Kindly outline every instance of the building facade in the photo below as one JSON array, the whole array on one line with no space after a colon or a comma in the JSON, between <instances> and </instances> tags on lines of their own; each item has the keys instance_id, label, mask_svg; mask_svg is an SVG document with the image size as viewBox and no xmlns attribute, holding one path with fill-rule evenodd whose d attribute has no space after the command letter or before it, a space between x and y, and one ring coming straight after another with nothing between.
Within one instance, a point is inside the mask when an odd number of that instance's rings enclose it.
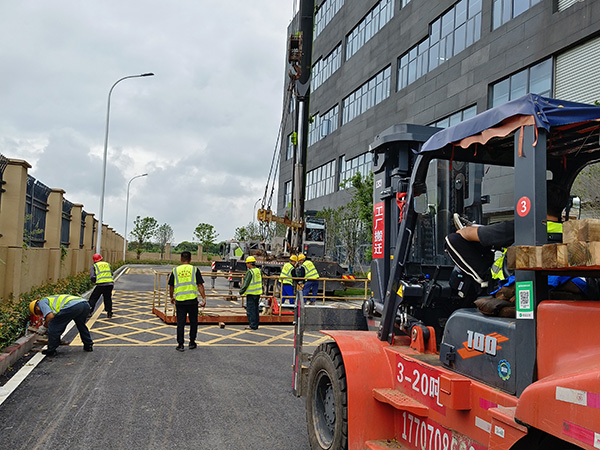
<instances>
[{"instance_id":1,"label":"building facade","mask_svg":"<svg viewBox=\"0 0 600 450\"><path fill-rule=\"evenodd\" d=\"M309 131L307 152L305 209L318 211L326 207L338 207L348 201L349 195L339 184L357 172L367 174L371 168L369 146L378 134L395 124L408 123L446 127L530 92L559 99L590 103L600 100L600 0L317 0L313 41ZM289 211L292 192L293 154L293 122L288 120L283 135L280 159L277 211L279 216ZM484 206L489 214L512 210L512 194L499 187L504 173L486 174L484 181L491 202ZM295 19L289 27L290 35L298 30Z\"/></svg>"}]
</instances>

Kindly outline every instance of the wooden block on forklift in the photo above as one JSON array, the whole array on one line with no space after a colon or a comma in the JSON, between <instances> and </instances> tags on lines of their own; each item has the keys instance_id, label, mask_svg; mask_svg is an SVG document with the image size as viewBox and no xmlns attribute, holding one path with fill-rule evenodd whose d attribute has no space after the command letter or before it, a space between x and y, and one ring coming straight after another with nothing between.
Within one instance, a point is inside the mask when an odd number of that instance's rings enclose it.
<instances>
[{"instance_id":1,"label":"wooden block on forklift","mask_svg":"<svg viewBox=\"0 0 600 450\"><path fill-rule=\"evenodd\" d=\"M578 241L589 242L600 241L600 219L584 219L582 220L570 220L563 223L563 243L573 243Z\"/></svg>"},{"instance_id":2,"label":"wooden block on forklift","mask_svg":"<svg viewBox=\"0 0 600 450\"><path fill-rule=\"evenodd\" d=\"M579 266L583 266L587 265L588 259L588 255L587 242L577 241L575 242L571 242L567 244L568 262L570 267Z\"/></svg>"},{"instance_id":3,"label":"wooden block on forklift","mask_svg":"<svg viewBox=\"0 0 600 450\"><path fill-rule=\"evenodd\" d=\"M514 258L515 262L515 268L518 269L542 268L542 247L532 246L513 246L509 248L515 248L512 250L515 254Z\"/></svg>"},{"instance_id":4,"label":"wooden block on forklift","mask_svg":"<svg viewBox=\"0 0 600 450\"><path fill-rule=\"evenodd\" d=\"M515 270L516 266L516 248L513 246L511 246L507 248L507 252L505 256L508 270L512 271Z\"/></svg>"},{"instance_id":5,"label":"wooden block on forklift","mask_svg":"<svg viewBox=\"0 0 600 450\"><path fill-rule=\"evenodd\" d=\"M600 242L589 242L587 245L588 253L587 266L600 266Z\"/></svg>"},{"instance_id":6,"label":"wooden block on forklift","mask_svg":"<svg viewBox=\"0 0 600 450\"><path fill-rule=\"evenodd\" d=\"M568 267L569 263L568 259L567 244L547 244L542 246L542 267L547 268L561 268Z\"/></svg>"}]
</instances>

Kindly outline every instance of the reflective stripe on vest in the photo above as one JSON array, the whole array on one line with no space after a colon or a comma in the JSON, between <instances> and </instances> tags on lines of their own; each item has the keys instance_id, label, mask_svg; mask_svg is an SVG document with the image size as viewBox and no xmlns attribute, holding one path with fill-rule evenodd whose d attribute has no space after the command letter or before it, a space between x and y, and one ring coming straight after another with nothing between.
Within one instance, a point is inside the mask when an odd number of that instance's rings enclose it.
<instances>
[{"instance_id":1,"label":"reflective stripe on vest","mask_svg":"<svg viewBox=\"0 0 600 450\"><path fill-rule=\"evenodd\" d=\"M58 295L46 297L48 299L50 308L56 313L57 313L67 304L72 300L76 299L80 299L80 297L65 294L61 295Z\"/></svg>"},{"instance_id":2,"label":"reflective stripe on vest","mask_svg":"<svg viewBox=\"0 0 600 450\"><path fill-rule=\"evenodd\" d=\"M303 265L305 268L305 278L308 279L318 279L319 275L312 261L305 261Z\"/></svg>"},{"instance_id":3,"label":"reflective stripe on vest","mask_svg":"<svg viewBox=\"0 0 600 450\"><path fill-rule=\"evenodd\" d=\"M259 268L254 267L248 270L252 273L252 279L249 286L245 292L245 295L260 295L263 293L262 284L262 277L261 272Z\"/></svg>"},{"instance_id":4,"label":"reflective stripe on vest","mask_svg":"<svg viewBox=\"0 0 600 450\"><path fill-rule=\"evenodd\" d=\"M94 264L94 268L96 276L96 284L114 282L114 281L109 263L104 261L100 261Z\"/></svg>"},{"instance_id":5,"label":"reflective stripe on vest","mask_svg":"<svg viewBox=\"0 0 600 450\"><path fill-rule=\"evenodd\" d=\"M503 280L508 276L504 272L504 262L507 251L507 249L504 249L502 254L499 258L495 260L491 268L492 279L499 280ZM563 225L564 224L550 221L547 221L547 234L563 234Z\"/></svg>"},{"instance_id":6,"label":"reflective stripe on vest","mask_svg":"<svg viewBox=\"0 0 600 450\"><path fill-rule=\"evenodd\" d=\"M294 268L294 267L291 263L287 262L288 263L285 263L280 274L280 278L282 279L282 284L286 284L290 285L294 284L291 278L291 273Z\"/></svg>"},{"instance_id":7,"label":"reflective stripe on vest","mask_svg":"<svg viewBox=\"0 0 600 450\"><path fill-rule=\"evenodd\" d=\"M196 281L196 268L189 264L183 264L173 269L174 281L174 296L177 301L183 301L197 298L199 294Z\"/></svg>"}]
</instances>

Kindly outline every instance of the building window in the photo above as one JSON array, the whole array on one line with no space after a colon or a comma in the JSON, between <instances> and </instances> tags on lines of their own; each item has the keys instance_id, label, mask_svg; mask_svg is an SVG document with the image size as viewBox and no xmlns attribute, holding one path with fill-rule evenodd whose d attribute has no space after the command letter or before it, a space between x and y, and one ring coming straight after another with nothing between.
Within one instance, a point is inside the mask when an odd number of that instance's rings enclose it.
<instances>
[{"instance_id":1,"label":"building window","mask_svg":"<svg viewBox=\"0 0 600 450\"><path fill-rule=\"evenodd\" d=\"M460 0L448 11L437 19L430 25L429 36L413 47L398 59L398 73L397 90L401 90L444 62L457 54L481 38L481 0Z\"/></svg>"},{"instance_id":2,"label":"building window","mask_svg":"<svg viewBox=\"0 0 600 450\"><path fill-rule=\"evenodd\" d=\"M385 25L393 18L394 10L394 0L380 0L375 6L346 37L346 60L349 59Z\"/></svg>"},{"instance_id":3,"label":"building window","mask_svg":"<svg viewBox=\"0 0 600 450\"><path fill-rule=\"evenodd\" d=\"M292 183L293 182L289 181L284 183L284 208L291 208L292 194Z\"/></svg>"},{"instance_id":4,"label":"building window","mask_svg":"<svg viewBox=\"0 0 600 450\"><path fill-rule=\"evenodd\" d=\"M538 94L544 96L550 96L552 91L552 59L547 59L540 63L522 70L496 83L491 86L491 103L490 107L498 106L507 102L518 98L528 93Z\"/></svg>"},{"instance_id":5,"label":"building window","mask_svg":"<svg viewBox=\"0 0 600 450\"><path fill-rule=\"evenodd\" d=\"M387 67L345 98L342 103L342 126L356 117L389 97L390 93L391 68Z\"/></svg>"},{"instance_id":6,"label":"building window","mask_svg":"<svg viewBox=\"0 0 600 450\"><path fill-rule=\"evenodd\" d=\"M401 7L405 7L408 3L410 3L411 0L402 0L401 5Z\"/></svg>"},{"instance_id":7,"label":"building window","mask_svg":"<svg viewBox=\"0 0 600 450\"><path fill-rule=\"evenodd\" d=\"M286 148L286 160L289 160L293 158L294 152L294 146L292 138L293 134L289 134L287 137Z\"/></svg>"},{"instance_id":8,"label":"building window","mask_svg":"<svg viewBox=\"0 0 600 450\"><path fill-rule=\"evenodd\" d=\"M311 146L334 131L338 129L339 113L339 106L337 105L321 116L317 114L312 117L312 121L309 123L308 140L308 146Z\"/></svg>"},{"instance_id":9,"label":"building window","mask_svg":"<svg viewBox=\"0 0 600 450\"><path fill-rule=\"evenodd\" d=\"M313 91L325 82L334 72L340 68L341 64L341 45L339 43L329 55L322 59L320 59L313 65L311 86Z\"/></svg>"},{"instance_id":10,"label":"building window","mask_svg":"<svg viewBox=\"0 0 600 450\"><path fill-rule=\"evenodd\" d=\"M464 109L444 118L437 121L430 125L441 128L447 128L455 125L463 121L473 117L477 114L477 109L476 105L471 106L471 107Z\"/></svg>"},{"instance_id":11,"label":"building window","mask_svg":"<svg viewBox=\"0 0 600 450\"><path fill-rule=\"evenodd\" d=\"M493 29L495 29L507 22L513 18L516 17L541 1L542 0L493 0Z\"/></svg>"},{"instance_id":12,"label":"building window","mask_svg":"<svg viewBox=\"0 0 600 450\"><path fill-rule=\"evenodd\" d=\"M356 173L360 173L363 178L368 177L372 167L372 154L368 152L360 155L354 158L346 160L344 155L340 159L340 186L343 186L345 181L350 180Z\"/></svg>"},{"instance_id":13,"label":"building window","mask_svg":"<svg viewBox=\"0 0 600 450\"><path fill-rule=\"evenodd\" d=\"M563 11L577 3L581 1L582 0L557 0L557 11L559 12Z\"/></svg>"},{"instance_id":14,"label":"building window","mask_svg":"<svg viewBox=\"0 0 600 450\"><path fill-rule=\"evenodd\" d=\"M321 197L333 193L335 190L336 166L334 159L328 163L306 173L306 190L305 199L306 201Z\"/></svg>"},{"instance_id":15,"label":"building window","mask_svg":"<svg viewBox=\"0 0 600 450\"><path fill-rule=\"evenodd\" d=\"M313 41L318 36L329 23L344 4L344 0L324 0L318 8L315 14L314 20L315 22L314 26Z\"/></svg>"}]
</instances>

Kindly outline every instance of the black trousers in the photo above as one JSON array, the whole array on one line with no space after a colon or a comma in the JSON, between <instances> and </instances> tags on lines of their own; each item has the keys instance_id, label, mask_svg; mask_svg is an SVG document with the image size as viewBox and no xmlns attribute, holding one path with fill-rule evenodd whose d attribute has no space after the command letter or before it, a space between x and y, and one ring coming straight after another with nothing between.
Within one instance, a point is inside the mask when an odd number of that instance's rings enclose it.
<instances>
[{"instance_id":1,"label":"black trousers","mask_svg":"<svg viewBox=\"0 0 600 450\"><path fill-rule=\"evenodd\" d=\"M97 302L101 295L103 298L104 306L104 310L108 313L112 313L112 295L113 285L96 285L88 301L91 308L90 312L91 314L94 310Z\"/></svg>"},{"instance_id":2,"label":"black trousers","mask_svg":"<svg viewBox=\"0 0 600 450\"><path fill-rule=\"evenodd\" d=\"M199 303L197 297L196 299L177 301L175 303L176 307L177 327L177 341L179 345L184 345L184 333L187 315L189 315L190 330L189 337L190 343L195 342L198 328L198 307Z\"/></svg>"},{"instance_id":3,"label":"black trousers","mask_svg":"<svg viewBox=\"0 0 600 450\"><path fill-rule=\"evenodd\" d=\"M445 246L448 253L455 264L465 273L469 275L482 286L486 286L491 277L490 269L494 261L494 254L490 248L482 246L479 242L465 240L464 238L457 233L450 233L445 240Z\"/></svg>"}]
</instances>

